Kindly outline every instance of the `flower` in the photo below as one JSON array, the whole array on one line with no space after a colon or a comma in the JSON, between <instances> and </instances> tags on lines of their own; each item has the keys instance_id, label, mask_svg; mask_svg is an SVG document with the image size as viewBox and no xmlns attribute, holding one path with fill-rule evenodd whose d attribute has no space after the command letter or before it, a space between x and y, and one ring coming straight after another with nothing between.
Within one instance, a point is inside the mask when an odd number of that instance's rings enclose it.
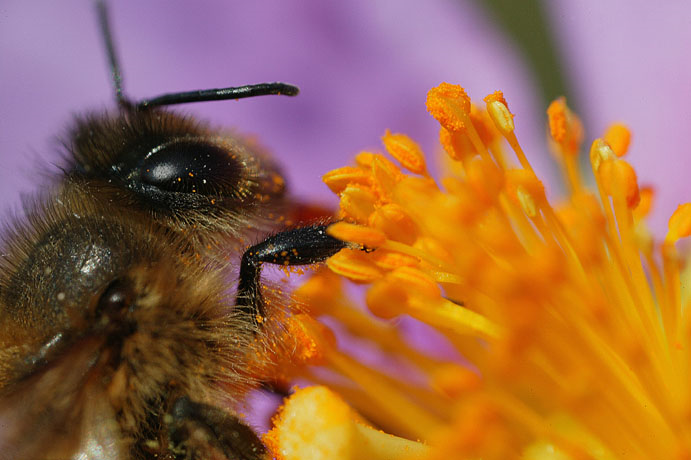
<instances>
[{"instance_id":1,"label":"flower","mask_svg":"<svg viewBox=\"0 0 691 460\"><path fill-rule=\"evenodd\" d=\"M373 152L359 152L354 164L327 173L323 180L340 198L340 222L328 228L332 236L362 245L363 250L344 249L327 261L328 268L313 277L296 292L312 316L330 315L351 334L375 344L407 368L392 373L363 363L338 348L323 329L307 325L306 332L321 351L319 361L331 373L325 376L310 368L301 373L340 392L356 410L385 431L429 445L429 451L417 451L414 458L441 459L652 459L685 459L691 457L691 366L691 316L688 312L689 294L683 287L689 276L675 244L691 233L691 204L681 205L669 220L668 231L662 243L655 242L646 226L652 191L639 186L635 172L625 158L631 133L619 123L591 143L589 156L595 188L588 189L577 159L584 133L581 122L561 98L548 107L550 143L563 172L569 196L553 205L515 135L514 117L500 91L486 97L484 107L474 105L462 87L443 83L428 92L427 108L440 124L440 140L445 152L443 176L439 181L427 173L426 158L415 142L405 135L386 132L382 140L389 156ZM380 320L410 316L438 331L467 362L425 354L405 340L390 322L369 319L342 290L339 276L367 286L366 307ZM290 460L282 436L301 436L300 423L280 423L268 436L276 454ZM353 428L323 431L322 444L353 443ZM312 418L318 410L304 402L289 402L284 412L299 416L301 406ZM337 410L338 402L324 402L323 413ZM406 454L389 454L368 458L406 458Z\"/></svg>"}]
</instances>

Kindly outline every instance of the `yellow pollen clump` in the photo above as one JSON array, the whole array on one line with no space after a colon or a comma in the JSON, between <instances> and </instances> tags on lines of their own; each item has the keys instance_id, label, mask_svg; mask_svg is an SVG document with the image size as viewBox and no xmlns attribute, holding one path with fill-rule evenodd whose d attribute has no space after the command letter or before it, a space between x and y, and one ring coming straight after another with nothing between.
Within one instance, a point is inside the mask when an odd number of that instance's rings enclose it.
<instances>
[{"instance_id":1,"label":"yellow pollen clump","mask_svg":"<svg viewBox=\"0 0 691 460\"><path fill-rule=\"evenodd\" d=\"M428 92L427 108L440 125L440 177L428 176L422 149L407 137L387 131L382 140L387 153L360 152L352 165L325 174L325 183L340 197L340 221L328 228L331 235L369 250L345 249L328 259L325 267L296 291L295 319L307 325L295 334L298 360L319 366L287 366L295 376L330 388L343 398L310 396L295 406L293 423L278 421L267 442L276 458L387 458L401 460L420 454L427 460L507 459L566 460L690 459L691 453L691 295L688 286L691 276L688 252L677 250L677 240L691 236L691 204L681 205L669 220L669 231L662 242L648 229L646 220L654 195L651 187L639 187L635 171L621 156L629 150L630 134L623 125L613 125L604 136L591 142L589 171L581 171L582 123L561 98L548 107L550 143L562 172L566 193L560 199L548 194L516 137L513 117L500 91L485 98L485 108L473 105L462 87L444 83ZM402 451L384 439L354 436L363 420L409 442ZM322 330L303 315L325 318ZM366 442L374 442L379 451L364 450ZM361 289L345 289L348 281L357 283ZM329 337L330 326L338 331L338 340ZM353 353L350 342L363 345Z\"/></svg>"},{"instance_id":2,"label":"yellow pollen clump","mask_svg":"<svg viewBox=\"0 0 691 460\"><path fill-rule=\"evenodd\" d=\"M429 91L427 97L427 109L432 115L447 130L453 132L465 129L467 118L470 112L470 99L463 88L459 85L455 85L443 83Z\"/></svg>"}]
</instances>

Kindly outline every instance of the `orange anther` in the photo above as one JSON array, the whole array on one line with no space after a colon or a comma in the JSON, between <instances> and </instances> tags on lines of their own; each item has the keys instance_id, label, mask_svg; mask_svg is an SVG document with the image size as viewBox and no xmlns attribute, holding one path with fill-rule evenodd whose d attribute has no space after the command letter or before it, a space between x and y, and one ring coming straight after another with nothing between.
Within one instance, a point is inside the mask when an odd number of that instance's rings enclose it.
<instances>
[{"instance_id":1,"label":"orange anther","mask_svg":"<svg viewBox=\"0 0 691 460\"><path fill-rule=\"evenodd\" d=\"M615 123L610 126L605 134L604 139L610 146L617 157L622 157L627 153L631 139L631 133L627 126L621 123Z\"/></svg>"},{"instance_id":2,"label":"orange anther","mask_svg":"<svg viewBox=\"0 0 691 460\"><path fill-rule=\"evenodd\" d=\"M350 184L372 185L372 175L368 170L361 168L346 166L331 171L325 174L322 178L323 182L335 193L340 193Z\"/></svg>"},{"instance_id":3,"label":"orange anther","mask_svg":"<svg viewBox=\"0 0 691 460\"><path fill-rule=\"evenodd\" d=\"M513 120L514 115L510 112L507 104L501 91L497 91L494 93L488 96L483 100L486 102L487 112L498 130L504 135L508 134L514 131L515 126Z\"/></svg>"},{"instance_id":4,"label":"orange anther","mask_svg":"<svg viewBox=\"0 0 691 460\"><path fill-rule=\"evenodd\" d=\"M327 266L334 272L356 282L363 282L365 283L373 281L382 277L382 271L368 258L360 250L343 249L326 261Z\"/></svg>"},{"instance_id":5,"label":"orange anther","mask_svg":"<svg viewBox=\"0 0 691 460\"><path fill-rule=\"evenodd\" d=\"M451 132L443 127L440 127L440 142L445 152L454 160L461 160L465 157L476 155L476 151L469 137L463 131Z\"/></svg>"},{"instance_id":6,"label":"orange anther","mask_svg":"<svg viewBox=\"0 0 691 460\"><path fill-rule=\"evenodd\" d=\"M410 291L412 293L422 295L426 297L435 299L441 296L441 291L437 282L424 272L416 268L410 267L401 267L396 269L387 275L387 278L393 282L400 282L402 286L406 286Z\"/></svg>"},{"instance_id":7,"label":"orange anther","mask_svg":"<svg viewBox=\"0 0 691 460\"><path fill-rule=\"evenodd\" d=\"M382 139L388 153L398 160L404 168L414 173L419 174L426 175L426 166L424 154L417 143L404 134L391 133L388 129Z\"/></svg>"},{"instance_id":8,"label":"orange anther","mask_svg":"<svg viewBox=\"0 0 691 460\"><path fill-rule=\"evenodd\" d=\"M616 157L610 146L602 139L599 138L594 140L591 146L590 155L590 159L593 171L597 172L603 162L614 160Z\"/></svg>"},{"instance_id":9,"label":"orange anther","mask_svg":"<svg viewBox=\"0 0 691 460\"><path fill-rule=\"evenodd\" d=\"M370 223L373 227L383 231L390 239L408 244L412 244L415 240L418 234L418 227L408 213L401 206L391 203L377 209L371 216Z\"/></svg>"},{"instance_id":10,"label":"orange anther","mask_svg":"<svg viewBox=\"0 0 691 460\"><path fill-rule=\"evenodd\" d=\"M428 110L437 121L445 128L450 131L459 131L465 128L464 121L468 116L470 112L470 99L464 89L459 85L452 85L447 83L443 83L428 92L426 105Z\"/></svg>"},{"instance_id":11,"label":"orange anther","mask_svg":"<svg viewBox=\"0 0 691 460\"><path fill-rule=\"evenodd\" d=\"M549 128L551 137L557 142L560 143L566 140L568 120L566 101L564 97L560 97L552 102L547 109Z\"/></svg>"},{"instance_id":12,"label":"orange anther","mask_svg":"<svg viewBox=\"0 0 691 460\"><path fill-rule=\"evenodd\" d=\"M403 174L395 164L381 154L377 154L373 156L372 167L372 174L374 178L374 183L376 190L380 193L381 198L390 199L394 188L399 181L403 178Z\"/></svg>"},{"instance_id":13,"label":"orange anther","mask_svg":"<svg viewBox=\"0 0 691 460\"><path fill-rule=\"evenodd\" d=\"M376 248L384 244L387 239L386 235L382 232L374 228L343 222L338 222L331 225L327 228L327 234L339 240L353 242L368 248Z\"/></svg>"},{"instance_id":14,"label":"orange anther","mask_svg":"<svg viewBox=\"0 0 691 460\"><path fill-rule=\"evenodd\" d=\"M623 160L618 160L614 161L605 161L600 167L603 188L607 194L613 197L622 197L625 199L627 206L631 209L635 208L638 204L640 200L640 196L638 187L636 174L632 166Z\"/></svg>"},{"instance_id":15,"label":"orange anther","mask_svg":"<svg viewBox=\"0 0 691 460\"><path fill-rule=\"evenodd\" d=\"M405 266L413 267L419 265L419 259L410 255L384 249L380 249L371 254L371 257L375 264L379 267L385 270L391 270Z\"/></svg>"},{"instance_id":16,"label":"orange anther","mask_svg":"<svg viewBox=\"0 0 691 460\"><path fill-rule=\"evenodd\" d=\"M374 193L369 187L354 184L350 184L341 192L340 207L341 211L344 217L352 219L360 223L366 223L371 215L374 211L377 198Z\"/></svg>"},{"instance_id":17,"label":"orange anther","mask_svg":"<svg viewBox=\"0 0 691 460\"><path fill-rule=\"evenodd\" d=\"M371 168L374 155L376 155L372 152L362 151L355 156L355 161L358 166L365 168Z\"/></svg>"}]
</instances>

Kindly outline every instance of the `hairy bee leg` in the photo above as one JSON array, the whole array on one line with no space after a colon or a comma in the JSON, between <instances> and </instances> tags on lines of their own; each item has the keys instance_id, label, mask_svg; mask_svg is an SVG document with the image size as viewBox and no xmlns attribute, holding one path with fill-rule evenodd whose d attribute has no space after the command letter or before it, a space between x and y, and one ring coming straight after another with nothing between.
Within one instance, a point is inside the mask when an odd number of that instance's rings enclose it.
<instances>
[{"instance_id":1,"label":"hairy bee leg","mask_svg":"<svg viewBox=\"0 0 691 460\"><path fill-rule=\"evenodd\" d=\"M182 453L188 458L208 458L214 450L220 452L230 460L265 460L267 456L266 449L255 432L235 416L219 408L193 401L187 397L181 397L174 402L169 412L169 416L167 421L170 440L178 453Z\"/></svg>"},{"instance_id":2,"label":"hairy bee leg","mask_svg":"<svg viewBox=\"0 0 691 460\"><path fill-rule=\"evenodd\" d=\"M329 225L314 225L285 231L269 237L262 242L249 248L242 256L236 304L241 311L254 316L264 316L265 312L261 289L261 267L263 263L268 263L287 266L312 264L322 262L340 250L352 245L327 235L326 230Z\"/></svg>"}]
</instances>

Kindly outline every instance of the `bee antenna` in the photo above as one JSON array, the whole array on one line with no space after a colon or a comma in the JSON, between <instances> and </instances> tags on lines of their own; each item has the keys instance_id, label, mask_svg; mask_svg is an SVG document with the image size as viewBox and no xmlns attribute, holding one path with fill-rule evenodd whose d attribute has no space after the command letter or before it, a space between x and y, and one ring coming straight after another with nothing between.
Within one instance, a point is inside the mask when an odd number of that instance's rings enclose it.
<instances>
[{"instance_id":1,"label":"bee antenna","mask_svg":"<svg viewBox=\"0 0 691 460\"><path fill-rule=\"evenodd\" d=\"M266 95L277 95L296 96L300 92L298 87L280 82L264 83L232 87L190 91L186 92L168 93L133 103L124 96L122 88L122 76L112 36L106 0L95 0L100 28L107 54L116 101L121 108L128 109L144 110L155 107L195 102L213 101L235 99L233 100Z\"/></svg>"},{"instance_id":2,"label":"bee antenna","mask_svg":"<svg viewBox=\"0 0 691 460\"><path fill-rule=\"evenodd\" d=\"M118 105L124 108L129 108L131 105L130 101L124 96L122 88L122 75L120 69L120 65L116 53L110 26L108 10L105 0L96 0L95 5L98 17L100 30L104 43L106 53L109 63L113 87L114 88L116 101Z\"/></svg>"},{"instance_id":3,"label":"bee antenna","mask_svg":"<svg viewBox=\"0 0 691 460\"><path fill-rule=\"evenodd\" d=\"M215 89L199 90L186 92L172 93L162 95L149 99L142 100L136 104L136 109L145 109L158 106L172 105L185 103L234 99L234 100L258 96L269 95L278 95L295 96L299 93L299 89L295 86L289 84L278 82L274 82Z\"/></svg>"}]
</instances>

